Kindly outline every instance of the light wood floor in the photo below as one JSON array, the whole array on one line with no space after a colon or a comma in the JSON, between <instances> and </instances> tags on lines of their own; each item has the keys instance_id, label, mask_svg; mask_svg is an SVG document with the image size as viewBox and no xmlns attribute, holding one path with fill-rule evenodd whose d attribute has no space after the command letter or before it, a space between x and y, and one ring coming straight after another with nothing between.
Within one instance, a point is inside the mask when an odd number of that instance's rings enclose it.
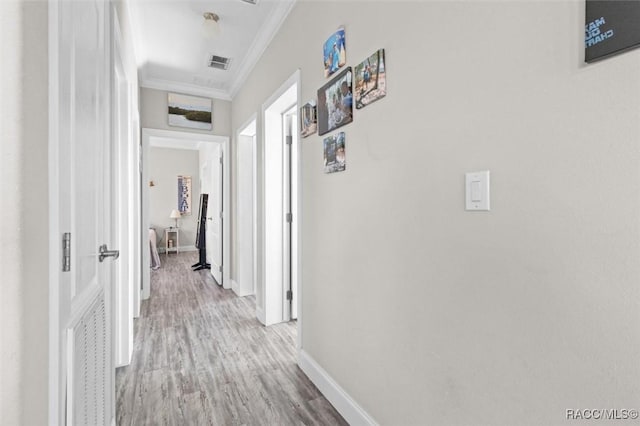
<instances>
[{"instance_id":1,"label":"light wood floor","mask_svg":"<svg viewBox=\"0 0 640 426\"><path fill-rule=\"evenodd\" d=\"M118 369L116 375L117 425L343 425L347 424L295 364L295 322L264 327L255 318L255 299L251 297L239 298L230 290L225 290L217 285L208 272L192 272L190 265L197 262L196 253L183 253L167 257L161 254L162 268L151 273L151 298L142 304L141 317L135 321L134 351L131 365Z\"/></svg>"}]
</instances>

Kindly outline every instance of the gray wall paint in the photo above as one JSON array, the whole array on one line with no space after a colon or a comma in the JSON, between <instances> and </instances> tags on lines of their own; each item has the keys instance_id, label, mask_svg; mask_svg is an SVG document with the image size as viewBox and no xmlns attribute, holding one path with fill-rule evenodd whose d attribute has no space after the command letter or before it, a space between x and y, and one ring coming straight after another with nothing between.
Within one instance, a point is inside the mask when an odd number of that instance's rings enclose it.
<instances>
[{"instance_id":1,"label":"gray wall paint","mask_svg":"<svg viewBox=\"0 0 640 426\"><path fill-rule=\"evenodd\" d=\"M0 39L0 54L3 60L0 82L2 89L0 100L1 115L0 172L2 183L0 190L0 332L0 417L2 424L47 424L48 350L48 240L48 59L47 33L48 29L48 8L46 2L0 2L0 25L2 32Z\"/></svg>"},{"instance_id":2,"label":"gray wall paint","mask_svg":"<svg viewBox=\"0 0 640 426\"><path fill-rule=\"evenodd\" d=\"M231 136L231 123L230 118L231 102L217 99L213 99L213 129L210 131L193 129L171 126L168 125L168 101L167 97L169 92L160 90L145 88L140 88L140 109L141 127L185 132L208 134L222 136Z\"/></svg>"},{"instance_id":3,"label":"gray wall paint","mask_svg":"<svg viewBox=\"0 0 640 426\"><path fill-rule=\"evenodd\" d=\"M150 147L149 152L149 179L155 183L155 187L149 187L149 214L150 226L155 228L159 242L159 248L165 248L164 229L175 225L175 220L169 218L171 211L177 208L177 175L192 176L192 214L184 215L179 221L180 232L179 241L181 247L193 247L195 243L200 192L199 155L199 151L193 150L158 148Z\"/></svg>"},{"instance_id":4,"label":"gray wall paint","mask_svg":"<svg viewBox=\"0 0 640 426\"><path fill-rule=\"evenodd\" d=\"M316 135L301 141L303 169L303 348L381 424L561 424L567 408L635 407L640 399L640 148L640 51L636 50L587 67L583 62L584 2L299 2L232 104L234 132L299 67L302 73L302 102L313 98L323 83L321 44L339 25L346 25L348 64L353 66L380 47L386 48L389 96L354 113L354 123L345 127L347 171L326 176L322 169L322 138ZM491 169L492 212L464 212L464 172Z\"/></svg>"}]
</instances>

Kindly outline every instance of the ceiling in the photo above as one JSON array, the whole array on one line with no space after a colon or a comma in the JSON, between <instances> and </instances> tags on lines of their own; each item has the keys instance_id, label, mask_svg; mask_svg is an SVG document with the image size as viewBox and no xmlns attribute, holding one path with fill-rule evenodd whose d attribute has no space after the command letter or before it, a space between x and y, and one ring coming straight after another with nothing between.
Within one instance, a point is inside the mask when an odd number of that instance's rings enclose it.
<instances>
[{"instance_id":1,"label":"ceiling","mask_svg":"<svg viewBox=\"0 0 640 426\"><path fill-rule=\"evenodd\" d=\"M257 4L253 5L241 0L218 0L202 1L180 0L136 0L131 3L132 24L141 86L230 100L238 91L292 8L296 0L257 0ZM219 15L220 35L211 41L202 34L203 12L213 12ZM209 69L207 61L211 54L231 58L228 70Z\"/></svg>"}]
</instances>

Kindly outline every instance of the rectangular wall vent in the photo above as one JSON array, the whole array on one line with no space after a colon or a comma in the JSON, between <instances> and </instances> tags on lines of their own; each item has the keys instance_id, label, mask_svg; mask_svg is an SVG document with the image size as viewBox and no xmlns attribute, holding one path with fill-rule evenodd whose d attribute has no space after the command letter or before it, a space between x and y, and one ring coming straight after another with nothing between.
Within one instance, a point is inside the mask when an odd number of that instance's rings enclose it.
<instances>
[{"instance_id":1,"label":"rectangular wall vent","mask_svg":"<svg viewBox=\"0 0 640 426\"><path fill-rule=\"evenodd\" d=\"M209 67L218 69L227 70L228 69L230 65L231 59L215 55L211 55L208 60L208 65Z\"/></svg>"},{"instance_id":2,"label":"rectangular wall vent","mask_svg":"<svg viewBox=\"0 0 640 426\"><path fill-rule=\"evenodd\" d=\"M246 3L248 3L254 5L256 4L258 0L240 0Z\"/></svg>"}]
</instances>

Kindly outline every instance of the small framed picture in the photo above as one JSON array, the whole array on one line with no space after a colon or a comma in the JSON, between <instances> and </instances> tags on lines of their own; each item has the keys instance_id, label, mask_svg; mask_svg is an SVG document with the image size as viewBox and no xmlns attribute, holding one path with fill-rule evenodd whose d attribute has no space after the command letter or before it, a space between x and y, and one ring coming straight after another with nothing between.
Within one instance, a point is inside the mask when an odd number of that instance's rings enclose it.
<instances>
[{"instance_id":1,"label":"small framed picture","mask_svg":"<svg viewBox=\"0 0 640 426\"><path fill-rule=\"evenodd\" d=\"M343 171L346 169L345 147L345 135L344 131L328 137L324 139L324 169L325 173L331 173Z\"/></svg>"},{"instance_id":2,"label":"small framed picture","mask_svg":"<svg viewBox=\"0 0 640 426\"><path fill-rule=\"evenodd\" d=\"M356 108L360 109L373 102L385 96L386 96L386 85L385 56L384 49L380 49L361 63L355 67L354 74L354 91L356 99Z\"/></svg>"},{"instance_id":3,"label":"small framed picture","mask_svg":"<svg viewBox=\"0 0 640 426\"><path fill-rule=\"evenodd\" d=\"M203 130L212 130L212 99L172 93L168 93L168 124L172 126L189 128Z\"/></svg>"},{"instance_id":4,"label":"small framed picture","mask_svg":"<svg viewBox=\"0 0 640 426\"><path fill-rule=\"evenodd\" d=\"M316 133L317 129L317 104L315 100L312 100L308 102L301 108L300 113L301 136L304 138Z\"/></svg>"},{"instance_id":5,"label":"small framed picture","mask_svg":"<svg viewBox=\"0 0 640 426\"><path fill-rule=\"evenodd\" d=\"M323 135L333 130L352 122L353 118L352 70L349 66L317 92L317 97L318 131L319 135Z\"/></svg>"},{"instance_id":6,"label":"small framed picture","mask_svg":"<svg viewBox=\"0 0 640 426\"><path fill-rule=\"evenodd\" d=\"M336 72L346 64L345 30L341 26L336 32L329 37L323 46L324 72L324 77L328 77Z\"/></svg>"}]
</instances>

